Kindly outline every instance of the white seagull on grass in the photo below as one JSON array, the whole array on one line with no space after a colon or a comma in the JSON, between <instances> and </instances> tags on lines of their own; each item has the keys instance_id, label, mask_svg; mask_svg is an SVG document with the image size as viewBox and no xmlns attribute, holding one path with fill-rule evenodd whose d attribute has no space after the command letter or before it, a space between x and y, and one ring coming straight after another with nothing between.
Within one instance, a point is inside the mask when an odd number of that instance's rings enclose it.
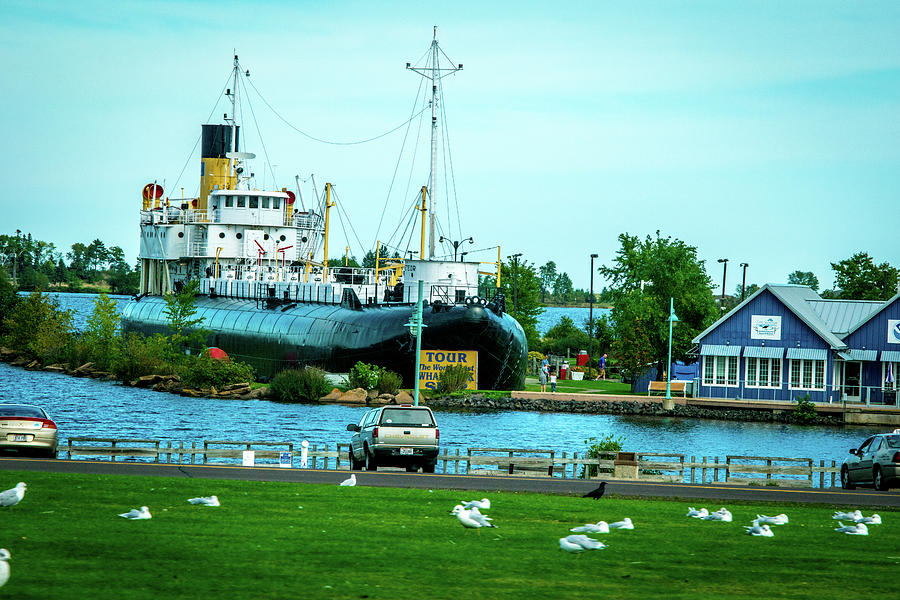
<instances>
[{"instance_id":1,"label":"white seagull on grass","mask_svg":"<svg viewBox=\"0 0 900 600\"><path fill-rule=\"evenodd\" d=\"M838 511L834 513L832 518L835 520L850 520L855 522L863 518L861 511L857 509L851 512L844 512Z\"/></svg>"},{"instance_id":2,"label":"white seagull on grass","mask_svg":"<svg viewBox=\"0 0 900 600\"><path fill-rule=\"evenodd\" d=\"M481 500L464 501L462 504L465 509L470 509L474 508L487 510L491 508L491 503L488 498L484 498Z\"/></svg>"},{"instance_id":3,"label":"white seagull on grass","mask_svg":"<svg viewBox=\"0 0 900 600\"><path fill-rule=\"evenodd\" d=\"M139 509L133 509L128 512L119 514L118 516L128 519L133 520L150 519L151 515L147 506L143 506Z\"/></svg>"},{"instance_id":4,"label":"white seagull on grass","mask_svg":"<svg viewBox=\"0 0 900 600\"><path fill-rule=\"evenodd\" d=\"M10 552L4 548L0 548L0 587L2 587L8 580L10 576L10 568L8 561L11 557Z\"/></svg>"},{"instance_id":5,"label":"white seagull on grass","mask_svg":"<svg viewBox=\"0 0 900 600\"><path fill-rule=\"evenodd\" d=\"M207 506L216 507L221 506L217 496L213 495L208 497L201 497L191 498L187 500L191 504Z\"/></svg>"},{"instance_id":6,"label":"white seagull on grass","mask_svg":"<svg viewBox=\"0 0 900 600\"><path fill-rule=\"evenodd\" d=\"M571 553L580 553L586 550L601 549L608 547L600 541L592 539L585 535L571 535L564 538L559 538L559 545L561 549Z\"/></svg>"},{"instance_id":7,"label":"white seagull on grass","mask_svg":"<svg viewBox=\"0 0 900 600\"><path fill-rule=\"evenodd\" d=\"M752 526L744 526L748 534L752 536L770 537L774 537L774 532L770 528L769 524L764 524L760 525L757 520L754 520Z\"/></svg>"},{"instance_id":8,"label":"white seagull on grass","mask_svg":"<svg viewBox=\"0 0 900 600\"><path fill-rule=\"evenodd\" d=\"M620 521L608 524L609 529L626 529L633 530L634 526L630 518L627 517Z\"/></svg>"},{"instance_id":9,"label":"white seagull on grass","mask_svg":"<svg viewBox=\"0 0 900 600\"><path fill-rule=\"evenodd\" d=\"M782 513L773 517L758 514L754 521L762 524L779 525L787 524L789 522L789 518L786 514Z\"/></svg>"},{"instance_id":10,"label":"white seagull on grass","mask_svg":"<svg viewBox=\"0 0 900 600\"><path fill-rule=\"evenodd\" d=\"M604 521L600 521L595 524L586 524L582 526L572 528L569 530L573 532L596 533L605 534L609 533L609 525Z\"/></svg>"},{"instance_id":11,"label":"white seagull on grass","mask_svg":"<svg viewBox=\"0 0 900 600\"><path fill-rule=\"evenodd\" d=\"M698 510L693 507L689 507L689 511L686 515L687 517L700 518L704 518L709 514L708 509L704 508Z\"/></svg>"},{"instance_id":12,"label":"white seagull on grass","mask_svg":"<svg viewBox=\"0 0 900 600\"><path fill-rule=\"evenodd\" d=\"M878 525L882 524L881 516L876 513L872 513L874 514L870 517L862 517L855 522L859 523L863 523L869 525Z\"/></svg>"},{"instance_id":13,"label":"white seagull on grass","mask_svg":"<svg viewBox=\"0 0 900 600\"><path fill-rule=\"evenodd\" d=\"M462 526L467 529L479 529L483 527L497 527L491 523L489 518L483 515L475 508L468 510L461 505L455 505L450 514L455 515Z\"/></svg>"},{"instance_id":14,"label":"white seagull on grass","mask_svg":"<svg viewBox=\"0 0 900 600\"><path fill-rule=\"evenodd\" d=\"M19 482L15 487L4 491L0 493L0 506L6 507L9 506L13 506L19 503L24 497L27 487L24 482Z\"/></svg>"},{"instance_id":15,"label":"white seagull on grass","mask_svg":"<svg viewBox=\"0 0 900 600\"><path fill-rule=\"evenodd\" d=\"M354 473L347 479L343 481L338 485L342 486L355 486L357 483L356 474Z\"/></svg>"},{"instance_id":16,"label":"white seagull on grass","mask_svg":"<svg viewBox=\"0 0 900 600\"><path fill-rule=\"evenodd\" d=\"M717 521L730 522L733 520L732 513L723 507L718 510L714 512L710 513L706 516L701 518L705 520Z\"/></svg>"},{"instance_id":17,"label":"white seagull on grass","mask_svg":"<svg viewBox=\"0 0 900 600\"><path fill-rule=\"evenodd\" d=\"M835 531L846 534L851 535L868 535L868 531L867 527L864 523L860 523L846 526L845 527L841 521L839 521L839 527L835 528Z\"/></svg>"}]
</instances>

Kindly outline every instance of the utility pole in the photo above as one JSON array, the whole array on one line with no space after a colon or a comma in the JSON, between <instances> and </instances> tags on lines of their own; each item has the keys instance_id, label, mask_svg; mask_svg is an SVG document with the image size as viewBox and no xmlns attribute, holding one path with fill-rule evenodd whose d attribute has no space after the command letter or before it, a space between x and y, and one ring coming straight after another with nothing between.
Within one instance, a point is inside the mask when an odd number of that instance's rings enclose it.
<instances>
[{"instance_id":1,"label":"utility pole","mask_svg":"<svg viewBox=\"0 0 900 600\"><path fill-rule=\"evenodd\" d=\"M514 271L513 278L513 303L514 311L518 316L517 293L517 274L518 258L523 254L521 253L517 253L510 256L513 260Z\"/></svg>"},{"instance_id":2,"label":"utility pole","mask_svg":"<svg viewBox=\"0 0 900 600\"><path fill-rule=\"evenodd\" d=\"M588 351L589 361L592 354L593 330L593 314L594 292L594 260L599 255L593 252L590 256L590 282L589 311L589 347Z\"/></svg>"},{"instance_id":3,"label":"utility pole","mask_svg":"<svg viewBox=\"0 0 900 600\"><path fill-rule=\"evenodd\" d=\"M743 301L745 297L746 275L747 267L749 267L749 263L743 262L739 264L743 269L742 285L741 290L741 301Z\"/></svg>"},{"instance_id":4,"label":"utility pole","mask_svg":"<svg viewBox=\"0 0 900 600\"><path fill-rule=\"evenodd\" d=\"M723 265L723 279L721 299L724 309L725 292L726 278L728 258L721 258L717 261Z\"/></svg>"}]
</instances>

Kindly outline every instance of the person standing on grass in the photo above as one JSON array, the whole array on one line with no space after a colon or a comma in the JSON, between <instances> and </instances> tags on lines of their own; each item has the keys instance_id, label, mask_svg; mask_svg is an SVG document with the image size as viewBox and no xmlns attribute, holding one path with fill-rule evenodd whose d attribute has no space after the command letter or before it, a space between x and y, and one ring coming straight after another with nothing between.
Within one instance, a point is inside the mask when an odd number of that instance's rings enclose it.
<instances>
[{"instance_id":1,"label":"person standing on grass","mask_svg":"<svg viewBox=\"0 0 900 600\"><path fill-rule=\"evenodd\" d=\"M542 392L546 392L546 386L548 379L549 371L549 367L545 358L543 362L539 372L540 390Z\"/></svg>"},{"instance_id":2,"label":"person standing on grass","mask_svg":"<svg viewBox=\"0 0 900 600\"><path fill-rule=\"evenodd\" d=\"M598 362L599 371L598 378L606 379L606 364L607 354L603 354L600 358Z\"/></svg>"},{"instance_id":3,"label":"person standing on grass","mask_svg":"<svg viewBox=\"0 0 900 600\"><path fill-rule=\"evenodd\" d=\"M554 368L550 373L550 380L551 392L554 393L556 392L556 386L557 380L556 369Z\"/></svg>"}]
</instances>

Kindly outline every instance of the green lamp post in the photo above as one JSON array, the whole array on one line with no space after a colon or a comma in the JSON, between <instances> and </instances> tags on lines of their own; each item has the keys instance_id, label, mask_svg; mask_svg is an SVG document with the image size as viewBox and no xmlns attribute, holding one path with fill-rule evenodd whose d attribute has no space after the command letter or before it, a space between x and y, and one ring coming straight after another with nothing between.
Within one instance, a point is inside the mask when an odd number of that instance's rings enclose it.
<instances>
[{"instance_id":1,"label":"green lamp post","mask_svg":"<svg viewBox=\"0 0 900 600\"><path fill-rule=\"evenodd\" d=\"M424 286L423 280L418 280L418 297L415 310L410 322L404 324L410 329L410 333L416 338L414 381L414 405L418 406L419 402L420 384L420 372L421 338L422 330L428 326L423 323L423 308Z\"/></svg>"},{"instance_id":2,"label":"green lamp post","mask_svg":"<svg viewBox=\"0 0 900 600\"><path fill-rule=\"evenodd\" d=\"M669 326L668 362L666 367L668 371L667 375L666 396L665 395L667 408L672 408L673 403L671 401L671 372L672 350L672 341L673 323L679 321L674 311L674 299L670 297L670 314L668 318Z\"/></svg>"}]
</instances>

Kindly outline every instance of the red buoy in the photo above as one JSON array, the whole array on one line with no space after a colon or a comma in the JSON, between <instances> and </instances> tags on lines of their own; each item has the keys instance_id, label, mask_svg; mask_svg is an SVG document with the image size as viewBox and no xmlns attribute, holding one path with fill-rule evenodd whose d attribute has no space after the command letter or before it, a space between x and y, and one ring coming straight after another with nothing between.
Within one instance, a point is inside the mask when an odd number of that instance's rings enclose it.
<instances>
[{"instance_id":1,"label":"red buoy","mask_svg":"<svg viewBox=\"0 0 900 600\"><path fill-rule=\"evenodd\" d=\"M225 351L217 347L212 347L207 350L209 356L214 359L221 360L226 362L230 362L230 358Z\"/></svg>"}]
</instances>

